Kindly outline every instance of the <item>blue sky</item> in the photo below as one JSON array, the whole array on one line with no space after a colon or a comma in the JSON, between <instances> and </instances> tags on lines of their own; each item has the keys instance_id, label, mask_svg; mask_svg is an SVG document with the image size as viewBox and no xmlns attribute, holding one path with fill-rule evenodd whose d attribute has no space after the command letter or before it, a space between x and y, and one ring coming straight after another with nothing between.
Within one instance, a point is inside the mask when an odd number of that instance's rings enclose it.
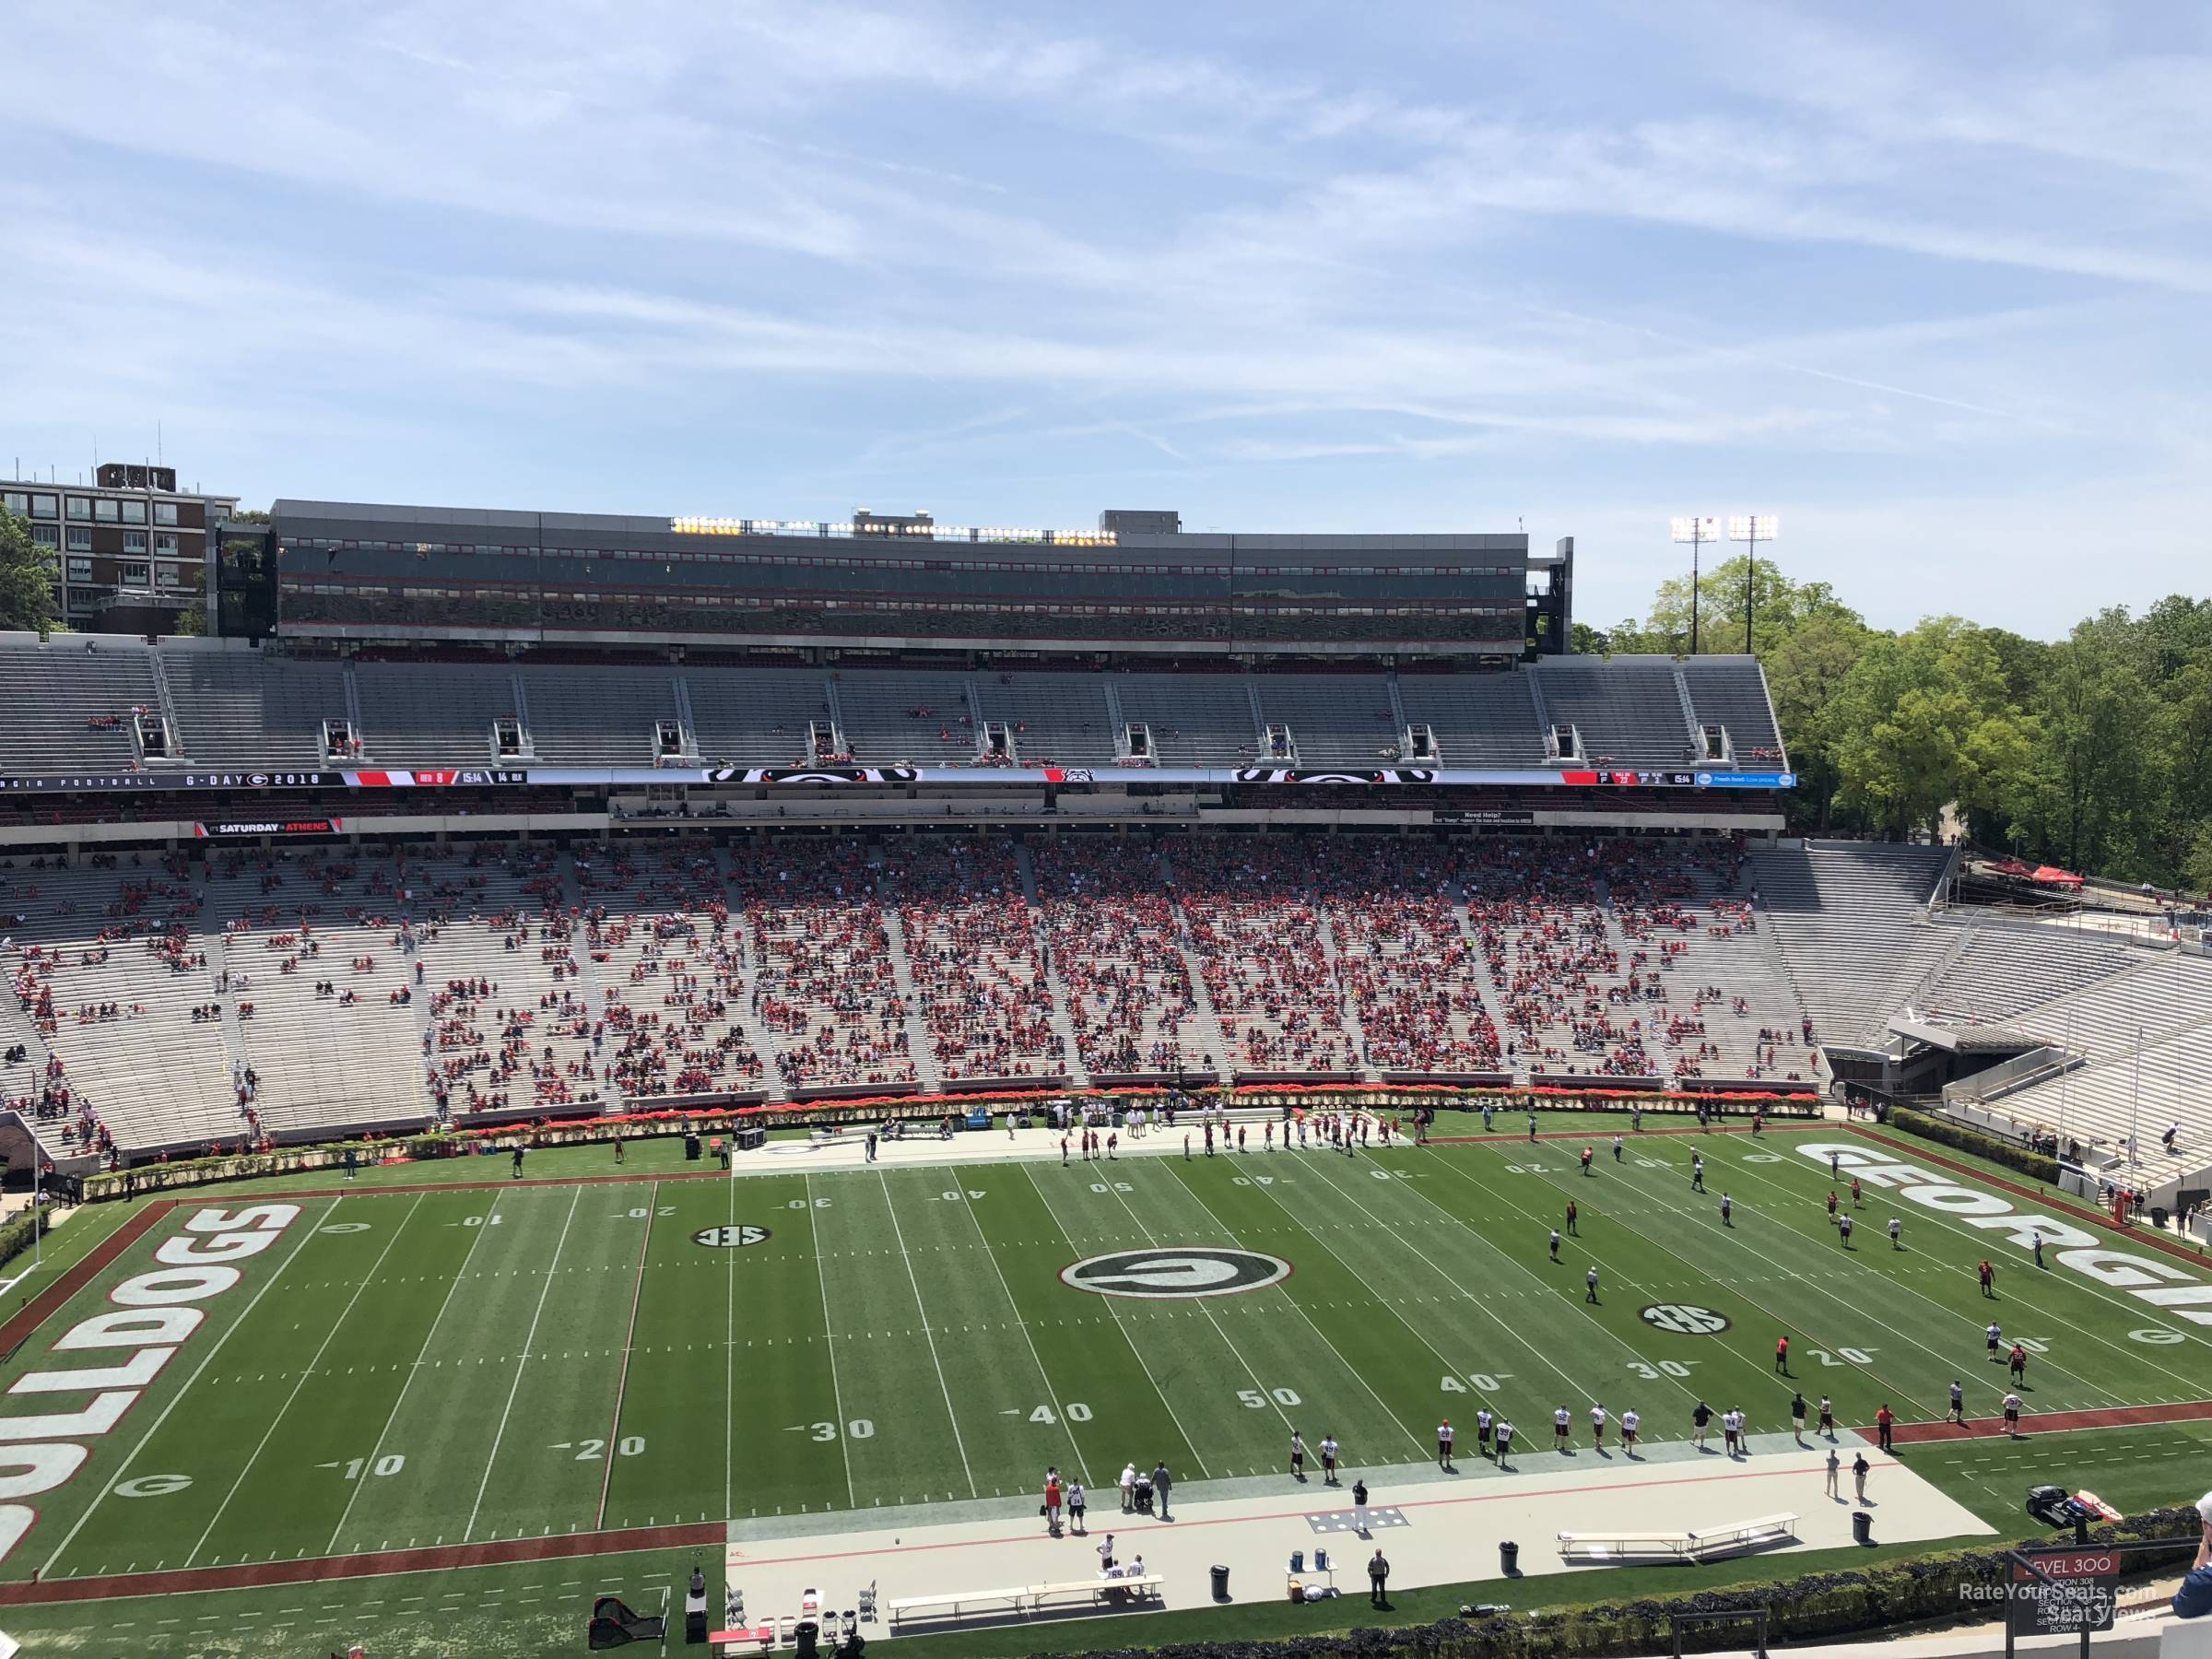
<instances>
[{"instance_id":1,"label":"blue sky","mask_svg":"<svg viewBox=\"0 0 2212 1659\"><path fill-rule=\"evenodd\" d=\"M20 3L0 64L0 206L9 229L0 320L0 459L71 474L163 447L186 477L263 504L277 494L524 508L802 518L925 509L949 523L1083 526L1104 506L1177 507L1194 529L1527 530L1578 537L1580 614L1603 623L1638 607L1676 564L1670 513L1778 512L1783 561L1893 626L1944 609L2049 636L2091 607L2212 587L2212 9L2143 4L1382 6L1127 4L1083 8L470 0L465 6Z\"/></svg>"}]
</instances>

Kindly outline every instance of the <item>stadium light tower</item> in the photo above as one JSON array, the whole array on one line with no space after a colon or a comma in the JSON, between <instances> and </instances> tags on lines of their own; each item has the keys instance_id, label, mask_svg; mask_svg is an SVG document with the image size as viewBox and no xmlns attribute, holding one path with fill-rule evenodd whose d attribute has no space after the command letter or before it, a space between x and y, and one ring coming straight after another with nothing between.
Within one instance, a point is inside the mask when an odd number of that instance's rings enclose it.
<instances>
[{"instance_id":1,"label":"stadium light tower","mask_svg":"<svg viewBox=\"0 0 2212 1659\"><path fill-rule=\"evenodd\" d=\"M1746 654L1753 653L1753 610L1757 544L1763 540L1771 543L1778 537L1779 521L1776 515L1750 514L1730 516L1727 535L1731 541L1749 543L1749 547L1746 583Z\"/></svg>"},{"instance_id":2,"label":"stadium light tower","mask_svg":"<svg viewBox=\"0 0 2212 1659\"><path fill-rule=\"evenodd\" d=\"M1699 594L1700 552L1703 544L1719 540L1717 519L1710 516L1700 517L1676 517L1671 520L1673 543L1693 546L1692 608L1690 647L1689 654L1695 656L1699 651Z\"/></svg>"}]
</instances>

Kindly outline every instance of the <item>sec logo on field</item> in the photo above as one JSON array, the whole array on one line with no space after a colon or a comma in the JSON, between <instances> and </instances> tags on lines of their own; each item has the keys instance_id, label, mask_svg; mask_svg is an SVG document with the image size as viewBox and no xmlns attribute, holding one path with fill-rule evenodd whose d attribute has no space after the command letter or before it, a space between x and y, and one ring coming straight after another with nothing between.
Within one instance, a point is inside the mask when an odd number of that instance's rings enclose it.
<instances>
[{"instance_id":1,"label":"sec logo on field","mask_svg":"<svg viewBox=\"0 0 2212 1659\"><path fill-rule=\"evenodd\" d=\"M692 1241L702 1246L713 1248L730 1248L750 1246L765 1241L771 1236L769 1229L750 1224L713 1227L700 1230L692 1235Z\"/></svg>"},{"instance_id":2,"label":"sec logo on field","mask_svg":"<svg viewBox=\"0 0 2212 1659\"><path fill-rule=\"evenodd\" d=\"M1641 1312L1641 1320L1657 1329L1673 1334L1694 1335L1716 1335L1730 1328L1731 1321L1723 1314L1704 1307L1692 1304L1665 1303L1644 1307Z\"/></svg>"},{"instance_id":3,"label":"sec logo on field","mask_svg":"<svg viewBox=\"0 0 2212 1659\"><path fill-rule=\"evenodd\" d=\"M1058 1277L1071 1288L1096 1294L1143 1299L1175 1299L1230 1295L1280 1283L1292 1273L1291 1264L1278 1257L1242 1250L1211 1247L1153 1247L1117 1252L1079 1261L1063 1269Z\"/></svg>"}]
</instances>

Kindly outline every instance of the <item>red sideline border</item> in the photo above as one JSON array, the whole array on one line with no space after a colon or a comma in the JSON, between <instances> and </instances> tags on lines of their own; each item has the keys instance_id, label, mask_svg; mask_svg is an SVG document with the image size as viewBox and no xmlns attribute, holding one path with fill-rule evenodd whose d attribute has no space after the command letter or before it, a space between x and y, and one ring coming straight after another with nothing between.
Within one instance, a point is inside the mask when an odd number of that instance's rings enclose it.
<instances>
[{"instance_id":1,"label":"red sideline border","mask_svg":"<svg viewBox=\"0 0 2212 1659\"><path fill-rule=\"evenodd\" d=\"M316 1557L238 1565L0 1584L0 1605L26 1605L256 1588L316 1582L539 1561L636 1551L722 1547L728 1534L725 1523L702 1523L332 1557Z\"/></svg>"},{"instance_id":2,"label":"red sideline border","mask_svg":"<svg viewBox=\"0 0 2212 1659\"><path fill-rule=\"evenodd\" d=\"M0 1326L0 1353L12 1353L92 1279L153 1228L177 1205L174 1199L149 1200L146 1208L124 1222Z\"/></svg>"},{"instance_id":3,"label":"red sideline border","mask_svg":"<svg viewBox=\"0 0 2212 1659\"><path fill-rule=\"evenodd\" d=\"M2022 1417L2021 1437L2050 1432L2183 1422L2212 1418L2212 1399L2140 1406L2085 1409ZM2007 1429L2002 1418L1977 1418L1960 1424L1948 1421L1898 1423L1891 1428L1894 1443L1955 1441L2007 1435ZM1878 1445L1878 1429L1861 1425L1852 1431Z\"/></svg>"}]
</instances>

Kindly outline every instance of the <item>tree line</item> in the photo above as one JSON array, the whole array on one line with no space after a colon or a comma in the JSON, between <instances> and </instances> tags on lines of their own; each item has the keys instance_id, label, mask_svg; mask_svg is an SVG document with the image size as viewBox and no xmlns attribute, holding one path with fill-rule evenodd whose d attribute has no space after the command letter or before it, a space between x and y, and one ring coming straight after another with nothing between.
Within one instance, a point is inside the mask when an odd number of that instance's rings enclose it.
<instances>
[{"instance_id":1,"label":"tree line","mask_svg":"<svg viewBox=\"0 0 2212 1659\"><path fill-rule=\"evenodd\" d=\"M1955 813L1977 844L2089 875L2212 892L2212 600L2170 594L2136 616L2117 606L2083 619L2062 641L2041 641L1952 616L1930 618L1901 632L1872 628L1824 582L1795 582L1772 562L1735 558L1704 573L1696 585L1696 646L1702 653L1742 653L1749 610L1753 648L1766 673L1798 786L1787 804L1795 829L1901 838L1936 832ZM1574 625L1577 653L1688 654L1692 643L1692 582L1686 575L1661 583L1647 616L1602 629Z\"/></svg>"}]
</instances>

